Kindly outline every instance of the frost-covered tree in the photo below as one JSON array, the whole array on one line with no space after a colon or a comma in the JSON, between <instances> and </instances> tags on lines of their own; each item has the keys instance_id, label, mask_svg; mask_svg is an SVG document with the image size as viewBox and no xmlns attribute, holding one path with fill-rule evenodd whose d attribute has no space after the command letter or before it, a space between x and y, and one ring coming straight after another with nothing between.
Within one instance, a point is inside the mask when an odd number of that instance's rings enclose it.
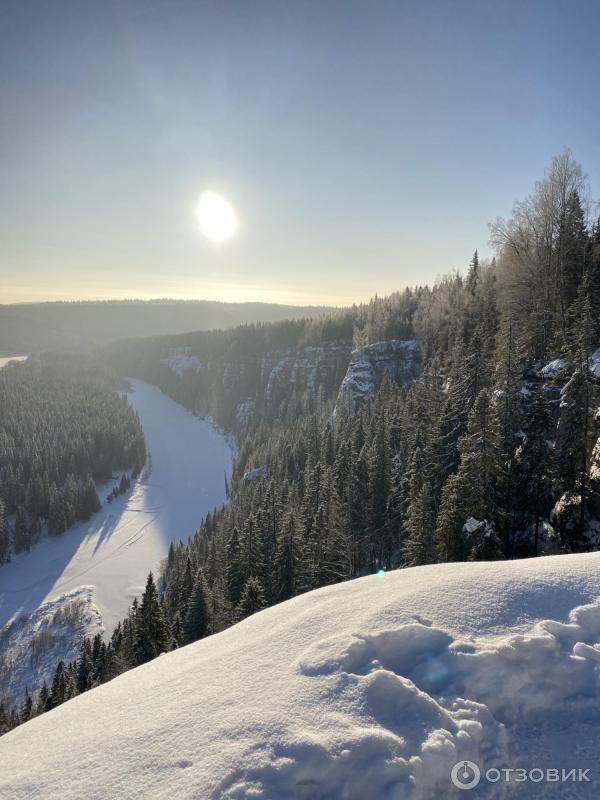
<instances>
[{"instance_id":1,"label":"frost-covered tree","mask_svg":"<svg viewBox=\"0 0 600 800\"><path fill-rule=\"evenodd\" d=\"M235 615L236 620L241 620L263 609L266 605L263 588L259 580L254 577L250 577L247 581L242 592L240 601L236 608Z\"/></svg>"},{"instance_id":2,"label":"frost-covered tree","mask_svg":"<svg viewBox=\"0 0 600 800\"><path fill-rule=\"evenodd\" d=\"M186 643L192 642L202 638L206 635L209 629L209 611L210 605L209 592L203 572L200 570L195 579L189 602L185 623L185 639Z\"/></svg>"},{"instance_id":3,"label":"frost-covered tree","mask_svg":"<svg viewBox=\"0 0 600 800\"><path fill-rule=\"evenodd\" d=\"M169 650L170 638L162 606L159 599L152 572L150 572L135 621L134 644L134 656L136 664L142 664Z\"/></svg>"},{"instance_id":4,"label":"frost-covered tree","mask_svg":"<svg viewBox=\"0 0 600 800\"><path fill-rule=\"evenodd\" d=\"M296 515L292 511L285 520L278 539L276 563L276 584L279 599L285 600L297 595L300 585L304 543L302 535Z\"/></svg>"},{"instance_id":5,"label":"frost-covered tree","mask_svg":"<svg viewBox=\"0 0 600 800\"><path fill-rule=\"evenodd\" d=\"M437 559L437 553L435 535L435 527L431 487L428 482L423 482L422 486L411 499L408 509L406 523L406 538L404 544L404 555L407 565L416 566L434 563Z\"/></svg>"}]
</instances>

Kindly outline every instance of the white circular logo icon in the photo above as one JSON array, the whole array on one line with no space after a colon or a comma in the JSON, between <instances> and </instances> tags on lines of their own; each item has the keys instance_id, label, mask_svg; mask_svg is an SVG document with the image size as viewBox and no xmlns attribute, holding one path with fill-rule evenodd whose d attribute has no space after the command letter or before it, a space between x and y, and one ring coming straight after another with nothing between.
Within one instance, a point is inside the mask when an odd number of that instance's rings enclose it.
<instances>
[{"instance_id":1,"label":"white circular logo icon","mask_svg":"<svg viewBox=\"0 0 600 800\"><path fill-rule=\"evenodd\" d=\"M452 783L458 788L464 790L472 789L478 785L480 781L481 773L479 768L473 761L460 761L452 767L451 776Z\"/></svg>"}]
</instances>

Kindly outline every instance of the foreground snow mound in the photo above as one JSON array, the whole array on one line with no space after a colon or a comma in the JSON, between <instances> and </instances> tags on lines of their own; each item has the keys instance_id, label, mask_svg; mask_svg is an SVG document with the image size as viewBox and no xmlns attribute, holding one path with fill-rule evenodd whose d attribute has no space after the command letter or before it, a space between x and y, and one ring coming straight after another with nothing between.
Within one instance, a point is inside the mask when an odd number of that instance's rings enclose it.
<instances>
[{"instance_id":1,"label":"foreground snow mound","mask_svg":"<svg viewBox=\"0 0 600 800\"><path fill-rule=\"evenodd\" d=\"M470 797L541 797L550 792L572 797L600 797L600 553L497 563L440 565L403 570L319 590L267 610L218 635L157 659L28 723L0 739L0 798L162 798L302 800L425 799L460 796L449 777L456 762L469 759L485 769L587 769L592 782L548 785L481 781Z\"/></svg>"}]
</instances>

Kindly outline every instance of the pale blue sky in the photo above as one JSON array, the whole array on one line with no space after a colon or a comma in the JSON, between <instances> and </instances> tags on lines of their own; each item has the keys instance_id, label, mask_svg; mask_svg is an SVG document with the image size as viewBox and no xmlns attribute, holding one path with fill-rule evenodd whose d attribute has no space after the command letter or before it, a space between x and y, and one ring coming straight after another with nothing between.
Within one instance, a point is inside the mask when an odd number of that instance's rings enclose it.
<instances>
[{"instance_id":1,"label":"pale blue sky","mask_svg":"<svg viewBox=\"0 0 600 800\"><path fill-rule=\"evenodd\" d=\"M86 297L158 296L344 303L435 279L436 275L467 264L475 247L487 251L488 221L509 213L514 200L527 194L554 154L569 146L596 187L600 186L599 110L600 2L470 0L269 2L120 2L3 0L0 17L0 301ZM193 213L199 194L207 188L223 193L237 209L241 228L234 240L216 248L202 239Z\"/></svg>"}]
</instances>

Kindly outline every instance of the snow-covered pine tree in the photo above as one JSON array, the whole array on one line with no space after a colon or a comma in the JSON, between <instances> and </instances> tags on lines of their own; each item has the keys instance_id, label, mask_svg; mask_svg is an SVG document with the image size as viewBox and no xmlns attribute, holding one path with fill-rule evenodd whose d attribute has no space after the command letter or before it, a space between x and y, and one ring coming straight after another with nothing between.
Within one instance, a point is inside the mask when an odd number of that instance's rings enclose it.
<instances>
[{"instance_id":1,"label":"snow-covered pine tree","mask_svg":"<svg viewBox=\"0 0 600 800\"><path fill-rule=\"evenodd\" d=\"M169 650L170 637L162 606L159 600L152 572L150 572L147 581L135 624L134 655L136 664L142 664Z\"/></svg>"},{"instance_id":2,"label":"snow-covered pine tree","mask_svg":"<svg viewBox=\"0 0 600 800\"><path fill-rule=\"evenodd\" d=\"M252 577L245 582L240 601L236 608L235 615L235 619L239 621L265 608L266 603L262 586L258 578Z\"/></svg>"},{"instance_id":3,"label":"snow-covered pine tree","mask_svg":"<svg viewBox=\"0 0 600 800\"><path fill-rule=\"evenodd\" d=\"M406 537L404 543L404 556L407 566L416 566L434 563L437 559L437 554L433 505L430 484L425 480L420 487L415 486L415 494L410 496L406 521Z\"/></svg>"},{"instance_id":4,"label":"snow-covered pine tree","mask_svg":"<svg viewBox=\"0 0 600 800\"><path fill-rule=\"evenodd\" d=\"M194 582L189 601L184 630L185 642L188 643L195 641L204 637L209 632L209 611L210 605L209 590L203 573L201 569L197 574Z\"/></svg>"},{"instance_id":5,"label":"snow-covered pine tree","mask_svg":"<svg viewBox=\"0 0 600 800\"><path fill-rule=\"evenodd\" d=\"M291 511L285 520L278 538L276 559L275 564L278 599L283 600L289 599L298 593L301 581L301 565L303 554L303 538L296 515Z\"/></svg>"}]
</instances>

